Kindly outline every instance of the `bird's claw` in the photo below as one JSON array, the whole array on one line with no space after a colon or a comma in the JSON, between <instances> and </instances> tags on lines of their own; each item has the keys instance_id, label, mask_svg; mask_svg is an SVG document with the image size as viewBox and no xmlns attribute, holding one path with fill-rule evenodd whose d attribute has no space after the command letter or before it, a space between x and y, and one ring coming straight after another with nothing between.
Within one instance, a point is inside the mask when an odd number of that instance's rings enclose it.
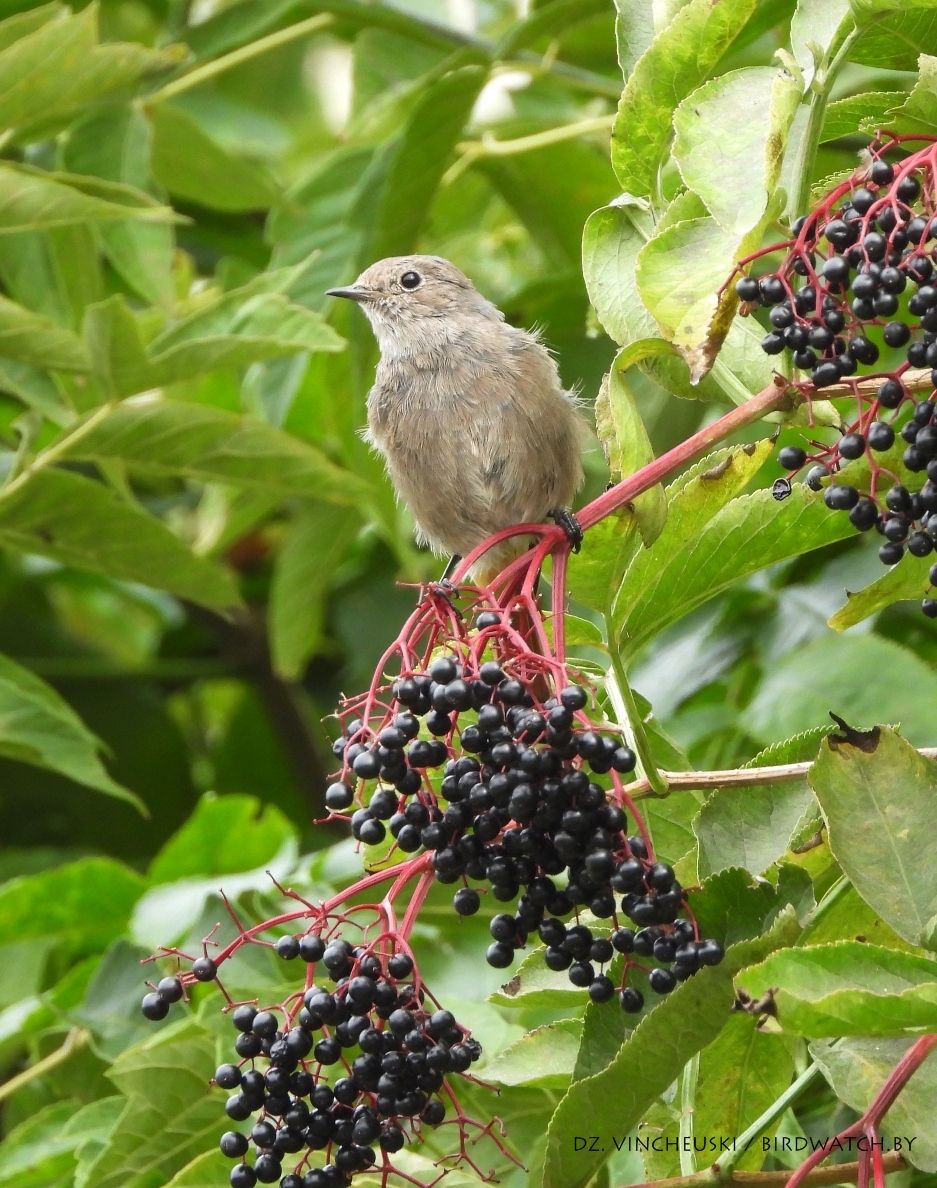
<instances>
[{"instance_id":1,"label":"bird's claw","mask_svg":"<svg viewBox=\"0 0 937 1188\"><path fill-rule=\"evenodd\" d=\"M583 539L583 530L575 515L566 509L558 508L547 513L564 532L568 539L573 553L579 553Z\"/></svg>"},{"instance_id":2,"label":"bird's claw","mask_svg":"<svg viewBox=\"0 0 937 1188\"><path fill-rule=\"evenodd\" d=\"M458 593L458 586L452 583L448 578L444 577L437 582L432 583L427 587L429 595L442 599L453 611L461 620L462 617L461 613L455 605L452 598Z\"/></svg>"}]
</instances>

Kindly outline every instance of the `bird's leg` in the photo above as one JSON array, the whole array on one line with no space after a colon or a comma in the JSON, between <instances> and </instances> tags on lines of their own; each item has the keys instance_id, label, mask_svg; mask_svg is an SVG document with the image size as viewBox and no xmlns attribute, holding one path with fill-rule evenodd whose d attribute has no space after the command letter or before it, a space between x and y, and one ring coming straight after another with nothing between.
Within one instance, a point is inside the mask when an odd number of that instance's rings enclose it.
<instances>
[{"instance_id":1,"label":"bird's leg","mask_svg":"<svg viewBox=\"0 0 937 1188\"><path fill-rule=\"evenodd\" d=\"M550 511L547 514L565 533L570 543L572 552L579 553L583 539L583 530L574 514L566 509L558 508Z\"/></svg>"},{"instance_id":2,"label":"bird's leg","mask_svg":"<svg viewBox=\"0 0 937 1188\"><path fill-rule=\"evenodd\" d=\"M453 554L450 558L439 581L439 585L451 585L450 580L451 576L455 571L459 563L462 559L462 556L458 554Z\"/></svg>"},{"instance_id":3,"label":"bird's leg","mask_svg":"<svg viewBox=\"0 0 937 1188\"><path fill-rule=\"evenodd\" d=\"M439 581L431 584L428 589L432 595L443 599L460 619L463 617L452 601L452 596L458 592L458 587L450 581L450 575L454 573L459 563L462 559L461 555L452 554Z\"/></svg>"}]
</instances>

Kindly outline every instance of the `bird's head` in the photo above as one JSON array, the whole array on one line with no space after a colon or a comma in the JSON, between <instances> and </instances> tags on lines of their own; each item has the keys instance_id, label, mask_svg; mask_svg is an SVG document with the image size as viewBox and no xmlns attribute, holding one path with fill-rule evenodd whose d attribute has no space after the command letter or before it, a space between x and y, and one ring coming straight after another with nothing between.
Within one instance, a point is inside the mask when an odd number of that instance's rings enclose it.
<instances>
[{"instance_id":1,"label":"bird's head","mask_svg":"<svg viewBox=\"0 0 937 1188\"><path fill-rule=\"evenodd\" d=\"M329 295L349 299L358 302L371 323L382 349L392 346L398 347L412 336L419 340L438 339L442 321L464 318L479 318L500 321L502 317L499 311L476 290L469 279L450 262L440 257L425 255L409 255L382 259L365 270L351 286L327 290Z\"/></svg>"}]
</instances>

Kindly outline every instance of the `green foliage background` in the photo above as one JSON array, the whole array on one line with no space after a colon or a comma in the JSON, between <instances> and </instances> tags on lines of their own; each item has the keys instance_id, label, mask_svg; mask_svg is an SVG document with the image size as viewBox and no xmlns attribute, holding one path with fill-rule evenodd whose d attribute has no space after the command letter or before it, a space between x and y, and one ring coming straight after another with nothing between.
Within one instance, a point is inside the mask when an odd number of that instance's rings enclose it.
<instances>
[{"instance_id":1,"label":"green foliage background","mask_svg":"<svg viewBox=\"0 0 937 1188\"><path fill-rule=\"evenodd\" d=\"M248 919L273 910L268 870L314 898L353 881L361 863L339 831L319 826L337 695L360 691L413 602L413 588L439 565L412 545L412 525L359 436L376 350L361 313L323 295L378 257L418 250L450 257L516 324L541 327L567 382L591 405L611 368L595 417L610 460L593 441L584 501L764 385L770 375L748 328L714 297L739 254L776 237L824 178L850 171L877 123L934 132L935 5L878 0L620 1L415 0L403 7L352 0L109 0L83 7L0 3L0 946L0 1188L192 1188L226 1183L221 1095L205 1087L226 1043L210 993L182 1021L155 1028L139 1018L140 959L160 943L191 944L219 920L222 883ZM645 1126L676 1135L675 1083L697 1051L697 1133L740 1133L813 1059L825 1074L777 1121L781 1135L827 1135L865 1106L918 1027L934 1027L936 892L927 844L934 774L897 735L857 772L824 750L812 782L674 796L647 809L658 847L687 883L705 878L699 917L732 946L726 966L704 972L649 1015L638 1034L528 957L515 995L484 962L486 914L457 924L446 893L432 896L415 934L426 979L486 1045L485 1075L503 1089L497 1108L530 1175L483 1147L481 1158L513 1185L626 1184L687 1170L671 1157L572 1158L570 1135ZM803 491L781 506L766 491L778 474L766 437L800 443L801 429L762 423L637 506L638 538L623 520L600 525L571 569L572 637L584 665L601 675L612 658L630 671L658 764L672 770L813 760L833 709L856 726L895 723L913 746L937 744L937 626L913 607L926 579L911 559L842 610L846 594L882 577L873 548ZM924 1154L900 1178L922 1184L937 1170L934 1071L919 1074L889 1125L920 1132ZM733 972L753 965L751 992L783 983L783 1034L728 1013ZM230 983L242 995L274 996L287 967L252 956ZM907 886L894 889L896 835L910 842ZM871 989L882 969L889 982L886 1027ZM901 827L880 827L882 807L902 801ZM494 1100L472 1088L468 1105L486 1119ZM795 853L816 831L822 807L829 840ZM409 1157L412 1173L430 1177L429 1151ZM524 142L508 153L486 148L486 136ZM728 331L711 373L690 384Z\"/></svg>"}]
</instances>

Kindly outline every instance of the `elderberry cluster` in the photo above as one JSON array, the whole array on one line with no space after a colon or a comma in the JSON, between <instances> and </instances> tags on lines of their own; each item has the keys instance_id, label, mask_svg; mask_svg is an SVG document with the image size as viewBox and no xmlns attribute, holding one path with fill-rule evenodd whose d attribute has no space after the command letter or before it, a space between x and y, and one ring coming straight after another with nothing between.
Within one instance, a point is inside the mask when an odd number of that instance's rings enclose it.
<instances>
[{"instance_id":1,"label":"elderberry cluster","mask_svg":"<svg viewBox=\"0 0 937 1188\"><path fill-rule=\"evenodd\" d=\"M736 283L736 291L747 307L768 306L772 330L763 337L761 347L769 356L791 350L795 367L808 372L816 389L829 386L878 361L879 347L866 335L869 325L879 326L886 346L906 349L911 366L937 368L937 295L932 254L926 246L937 234L930 196L921 211L922 184L912 167L902 166L897 177L894 166L879 158L873 162L866 183L852 190L835 210L826 205L794 222L795 243L778 272L757 279L746 275ZM901 297L910 282L916 289L900 313ZM802 287L796 289L797 277L805 278Z\"/></svg>"},{"instance_id":2,"label":"elderberry cluster","mask_svg":"<svg viewBox=\"0 0 937 1188\"><path fill-rule=\"evenodd\" d=\"M240 1124L257 1115L249 1134L233 1130L224 1134L219 1144L224 1155L241 1161L230 1171L231 1188L247 1188L279 1181L280 1188L346 1188L355 1172L365 1171L376 1163L375 1145L390 1155L400 1150L421 1126L437 1126L445 1120L446 1106L440 1095L448 1076L465 1072L481 1055L481 1047L446 1009L426 1009L423 989L408 980L415 968L405 952L384 956L336 937L327 941L313 931L300 937L282 935L274 946L280 958L323 965L333 987L313 984L292 1007L261 1010L246 1004L235 1007L230 1018L238 1034L233 1046L241 1062L220 1065L213 1080L223 1089L236 1090L224 1105L229 1119ZM142 1010L147 1019L164 1018L172 1002L184 996L179 977L168 977L143 999ZM282 1175L282 1156L305 1152L293 1173ZM322 1150L330 1160L324 1167L302 1169L312 1153ZM252 1146L257 1154L252 1165L245 1160ZM342 1075L329 1077L332 1068Z\"/></svg>"},{"instance_id":3,"label":"elderberry cluster","mask_svg":"<svg viewBox=\"0 0 937 1188\"><path fill-rule=\"evenodd\" d=\"M355 717L334 747L344 762L344 778L330 786L325 800L334 813L351 808L357 798L351 777L382 782L351 818L353 836L371 845L386 839L385 820L396 847L403 852L432 851L432 868L440 884L464 883L452 900L459 915L473 915L480 907L480 894L467 880L487 883L494 899L517 907L493 917L487 960L495 969L508 967L533 932L547 945L545 959L552 970L566 970L573 985L587 987L593 1002L608 1001L617 989L603 969L616 952L652 956L675 967L653 970L652 988L664 994L705 964L718 964L724 952L718 942L701 940L690 922L677 919L685 898L670 866L655 862L640 831L629 836L627 814L592 777L633 771L637 760L617 736L594 730L583 713L589 700L582 686L570 685L544 700L543 678L508 675L499 661L489 660L476 667L452 654L436 656L425 672L408 674L395 681L387 724L370 739L367 725ZM580 907L601 919L615 919L619 904L639 931L616 927L612 939L597 937L577 919ZM640 992L623 984L619 988L622 1008L636 1012L644 1005ZM482 632L501 622L495 612L482 612L475 623ZM423 771L445 764L438 794ZM569 928L561 918L574 913L577 921ZM431 739L422 739L420 718Z\"/></svg>"}]
</instances>

